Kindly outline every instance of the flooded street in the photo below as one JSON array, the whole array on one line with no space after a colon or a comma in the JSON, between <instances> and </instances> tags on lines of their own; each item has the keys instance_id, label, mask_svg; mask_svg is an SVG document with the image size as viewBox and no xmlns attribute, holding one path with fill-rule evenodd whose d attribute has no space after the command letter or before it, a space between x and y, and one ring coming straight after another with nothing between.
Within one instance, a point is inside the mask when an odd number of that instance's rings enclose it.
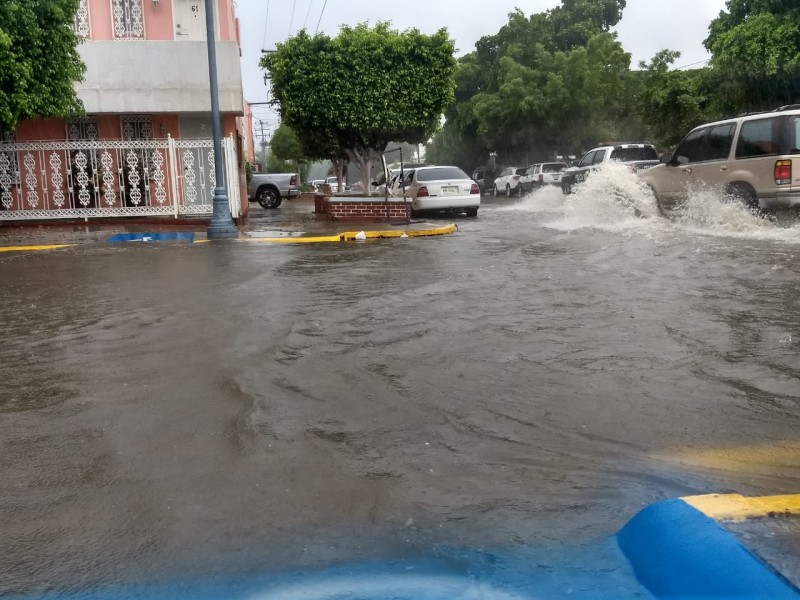
<instances>
[{"instance_id":1,"label":"flooded street","mask_svg":"<svg viewBox=\"0 0 800 600\"><path fill-rule=\"evenodd\" d=\"M331 565L342 561L436 555L448 548L556 547L592 542L613 534L643 506L665 498L704 493L781 494L800 490L800 301L800 226L789 219L765 220L710 195L697 195L682 214L666 220L632 177L607 169L571 197L549 188L520 199L488 198L476 219L456 219L460 231L450 236L343 244L280 245L255 243L84 245L59 251L0 256L3 298L0 356L0 596Z\"/></svg>"}]
</instances>

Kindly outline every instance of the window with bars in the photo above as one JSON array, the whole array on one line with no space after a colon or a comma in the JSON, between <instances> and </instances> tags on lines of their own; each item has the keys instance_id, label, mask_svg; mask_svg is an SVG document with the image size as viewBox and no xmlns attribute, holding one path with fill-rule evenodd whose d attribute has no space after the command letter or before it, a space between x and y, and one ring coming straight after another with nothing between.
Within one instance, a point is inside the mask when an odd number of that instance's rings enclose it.
<instances>
[{"instance_id":1,"label":"window with bars","mask_svg":"<svg viewBox=\"0 0 800 600\"><path fill-rule=\"evenodd\" d=\"M153 135L152 115L127 115L121 117L122 135L123 140L153 140Z\"/></svg>"},{"instance_id":2,"label":"window with bars","mask_svg":"<svg viewBox=\"0 0 800 600\"><path fill-rule=\"evenodd\" d=\"M67 122L67 139L71 141L96 141L98 137L98 130L95 117L84 117L73 119Z\"/></svg>"},{"instance_id":3,"label":"window with bars","mask_svg":"<svg viewBox=\"0 0 800 600\"><path fill-rule=\"evenodd\" d=\"M5 149L3 144L12 144L16 142L16 137L14 132L5 130L0 125L0 210L11 210L14 194L14 187L19 188L21 181L21 176L19 168L18 156L17 152Z\"/></svg>"},{"instance_id":4,"label":"window with bars","mask_svg":"<svg viewBox=\"0 0 800 600\"><path fill-rule=\"evenodd\" d=\"M88 0L80 0L79 7L76 14L73 26L73 30L77 36L85 38L89 38L91 34Z\"/></svg>"},{"instance_id":5,"label":"window with bars","mask_svg":"<svg viewBox=\"0 0 800 600\"><path fill-rule=\"evenodd\" d=\"M112 9L113 31L115 39L144 39L144 25L142 0L112 0Z\"/></svg>"}]
</instances>

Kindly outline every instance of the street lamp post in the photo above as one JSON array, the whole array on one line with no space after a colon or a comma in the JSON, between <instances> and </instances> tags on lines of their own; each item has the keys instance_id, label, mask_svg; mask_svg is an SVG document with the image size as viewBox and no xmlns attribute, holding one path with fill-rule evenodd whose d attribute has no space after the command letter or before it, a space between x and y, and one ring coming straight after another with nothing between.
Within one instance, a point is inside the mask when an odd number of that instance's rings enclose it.
<instances>
[{"instance_id":1,"label":"street lamp post","mask_svg":"<svg viewBox=\"0 0 800 600\"><path fill-rule=\"evenodd\" d=\"M238 231L231 217L227 190L224 175L223 164L217 72L215 22L213 0L205 0L206 23L212 122L216 185L214 189L212 218L207 229L207 235L209 239L233 238L238 237Z\"/></svg>"}]
</instances>

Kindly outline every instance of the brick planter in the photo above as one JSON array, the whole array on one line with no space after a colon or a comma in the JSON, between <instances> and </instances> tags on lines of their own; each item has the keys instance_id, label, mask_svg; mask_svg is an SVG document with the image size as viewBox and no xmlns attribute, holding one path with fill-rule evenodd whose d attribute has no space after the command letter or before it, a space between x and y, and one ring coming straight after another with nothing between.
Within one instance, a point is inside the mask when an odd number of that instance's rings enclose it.
<instances>
[{"instance_id":1,"label":"brick planter","mask_svg":"<svg viewBox=\"0 0 800 600\"><path fill-rule=\"evenodd\" d=\"M391 197L387 200L378 196L367 197L359 196L335 196L315 195L315 213L327 215L333 221L366 222L404 222L410 217L411 203L410 198L405 201L401 198Z\"/></svg>"}]
</instances>

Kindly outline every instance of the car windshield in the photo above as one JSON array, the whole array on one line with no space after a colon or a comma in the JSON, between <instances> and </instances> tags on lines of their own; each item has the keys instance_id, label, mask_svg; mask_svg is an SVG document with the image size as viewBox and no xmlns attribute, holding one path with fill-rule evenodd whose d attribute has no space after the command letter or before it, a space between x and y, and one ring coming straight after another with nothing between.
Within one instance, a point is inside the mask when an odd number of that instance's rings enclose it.
<instances>
[{"instance_id":1,"label":"car windshield","mask_svg":"<svg viewBox=\"0 0 800 600\"><path fill-rule=\"evenodd\" d=\"M457 167L436 167L432 168L426 168L418 170L417 181L421 182L443 180L456 180L461 179L465 180L469 178L464 171Z\"/></svg>"},{"instance_id":2,"label":"car windshield","mask_svg":"<svg viewBox=\"0 0 800 600\"><path fill-rule=\"evenodd\" d=\"M644 147L615 148L611 154L611 160L615 160L625 162L645 160L658 160L658 154L654 147L650 146Z\"/></svg>"},{"instance_id":3,"label":"car windshield","mask_svg":"<svg viewBox=\"0 0 800 600\"><path fill-rule=\"evenodd\" d=\"M559 172L567 168L567 165L563 163L547 163L542 166L542 172L547 173L552 173Z\"/></svg>"}]
</instances>

